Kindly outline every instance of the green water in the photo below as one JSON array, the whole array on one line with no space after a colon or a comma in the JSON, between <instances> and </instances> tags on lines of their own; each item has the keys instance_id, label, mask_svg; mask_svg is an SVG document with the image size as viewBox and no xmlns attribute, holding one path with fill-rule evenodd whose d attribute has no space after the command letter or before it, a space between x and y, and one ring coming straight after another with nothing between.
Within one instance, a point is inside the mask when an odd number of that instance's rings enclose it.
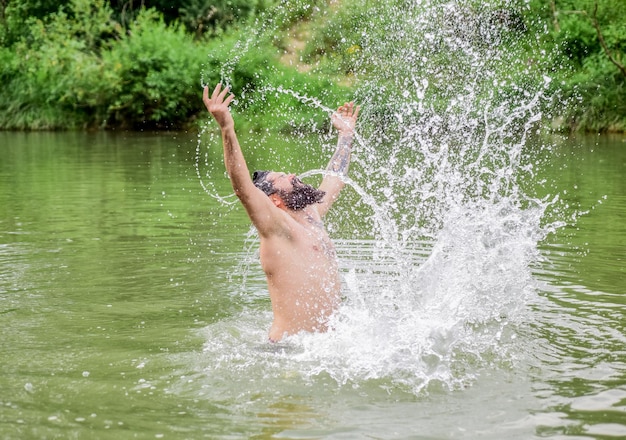
<instances>
[{"instance_id":1,"label":"green water","mask_svg":"<svg viewBox=\"0 0 626 440\"><path fill-rule=\"evenodd\" d=\"M510 367L506 361L477 369L473 382L461 388L432 387L416 395L383 379L339 382L324 372L312 378L300 375L297 361L263 342L271 317L262 274L255 265L240 262L254 259L247 217L238 205L226 206L203 191L195 169L197 138L194 134L62 133L0 133L0 324L2 328L0 371L0 439L93 439L164 438L168 439L311 438L337 439L550 438L602 439L626 437L626 182L626 137L583 137L559 145L541 170L553 183L533 189L539 194L561 192L568 205L558 216L569 217L576 211L590 211L539 244L545 258L533 269L541 286L533 328L539 342L521 347L533 352L532 360ZM203 178L218 195L230 194L222 166L211 160L200 163Z\"/></svg>"}]
</instances>

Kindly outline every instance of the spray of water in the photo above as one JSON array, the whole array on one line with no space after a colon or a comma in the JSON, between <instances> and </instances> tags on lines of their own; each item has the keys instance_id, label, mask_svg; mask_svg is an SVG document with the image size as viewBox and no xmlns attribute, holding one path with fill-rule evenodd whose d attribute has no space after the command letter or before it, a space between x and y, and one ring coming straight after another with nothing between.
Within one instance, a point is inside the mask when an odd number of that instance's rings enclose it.
<instances>
[{"instance_id":1,"label":"spray of water","mask_svg":"<svg viewBox=\"0 0 626 440\"><path fill-rule=\"evenodd\" d=\"M239 338L223 328L213 328L205 349L211 359L220 359L210 367L263 372L292 369L302 378L330 377L341 384L378 380L419 393L434 383L452 389L467 386L484 367L514 363L536 288L531 269L539 258L536 244L561 224L546 220L546 210L558 203L558 197L535 198L522 184L534 178L536 164L526 150L542 119L544 105L548 100L550 79L532 66L528 50L511 42L525 31L516 14L525 2L507 1L490 2L428 0L396 2L393 8L385 2L371 6L370 17L379 17L374 26L365 26L361 34L356 101L363 106L359 137L354 153L349 186L360 201L335 218L368 216L364 223L370 225L357 239L336 241L345 283L345 303L333 319L333 332L296 335L285 343L291 350L259 352L243 341L249 338L258 341L268 317L237 319ZM307 97L299 91L275 88L272 93L286 93L326 113L332 111L314 97ZM528 63L528 68L508 68L519 63ZM536 148L550 148L535 141Z\"/></svg>"}]
</instances>

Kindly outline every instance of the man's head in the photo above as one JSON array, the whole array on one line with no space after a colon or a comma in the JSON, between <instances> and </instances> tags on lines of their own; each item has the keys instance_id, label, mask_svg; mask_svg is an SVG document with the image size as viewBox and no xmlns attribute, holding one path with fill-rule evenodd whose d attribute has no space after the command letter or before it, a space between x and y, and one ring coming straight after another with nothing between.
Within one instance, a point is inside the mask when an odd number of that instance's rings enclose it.
<instances>
[{"instance_id":1,"label":"man's head","mask_svg":"<svg viewBox=\"0 0 626 440\"><path fill-rule=\"evenodd\" d=\"M254 171L252 178L254 185L258 188L262 190L265 194L269 196L277 192L272 183L267 178L271 171Z\"/></svg>"},{"instance_id":2,"label":"man's head","mask_svg":"<svg viewBox=\"0 0 626 440\"><path fill-rule=\"evenodd\" d=\"M321 202L326 192L321 191L310 185L304 183L293 174L288 175L284 173L280 173L268 171L254 171L252 179L256 187L260 189L267 195L271 197L274 195L280 199L287 208L296 211L301 210L312 204Z\"/></svg>"}]
</instances>

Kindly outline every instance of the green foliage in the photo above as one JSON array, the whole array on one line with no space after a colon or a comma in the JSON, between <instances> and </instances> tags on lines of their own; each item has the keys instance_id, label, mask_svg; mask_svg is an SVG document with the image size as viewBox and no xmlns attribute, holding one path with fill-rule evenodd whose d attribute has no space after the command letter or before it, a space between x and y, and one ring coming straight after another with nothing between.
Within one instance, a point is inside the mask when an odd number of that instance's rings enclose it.
<instances>
[{"instance_id":1,"label":"green foliage","mask_svg":"<svg viewBox=\"0 0 626 440\"><path fill-rule=\"evenodd\" d=\"M202 35L208 32L213 34L227 28L231 24L238 21L244 21L252 16L261 12L266 8L266 1L262 0L188 0L181 3L177 16L173 18L181 21L189 31L194 33L198 36ZM170 5L171 2L164 2Z\"/></svg>"},{"instance_id":2,"label":"green foliage","mask_svg":"<svg viewBox=\"0 0 626 440\"><path fill-rule=\"evenodd\" d=\"M327 1L323 0L280 0L276 5L269 10L269 13L273 22L278 24L279 29L285 30L297 23L311 19L325 7L326 9Z\"/></svg>"},{"instance_id":3,"label":"green foliage","mask_svg":"<svg viewBox=\"0 0 626 440\"><path fill-rule=\"evenodd\" d=\"M348 2L353 3L324 18L314 28L315 30L304 51L304 58L311 63L319 59L323 59L332 66L332 70L338 70L346 74L352 73L358 69L359 53L363 47L362 34L362 24L370 20L372 16L370 8L364 3Z\"/></svg>"},{"instance_id":4,"label":"green foliage","mask_svg":"<svg viewBox=\"0 0 626 440\"><path fill-rule=\"evenodd\" d=\"M237 124L255 132L265 129L278 130L287 130L291 133L298 132L308 132L323 129L329 120L326 114L315 109L305 102L307 98L314 97L322 101L347 99L348 91L326 77L318 75L309 75L280 64L278 50L270 44L261 44L253 48L241 47L242 34L229 34L220 39L219 44L213 44L208 47L207 60L203 67L202 82L212 87L219 82L228 84L238 99L233 107L236 115L254 115L253 119L240 119ZM297 90L302 96L296 97L284 90Z\"/></svg>"},{"instance_id":5,"label":"green foliage","mask_svg":"<svg viewBox=\"0 0 626 440\"><path fill-rule=\"evenodd\" d=\"M175 26L167 26L155 10L143 10L131 25L128 33L123 35L103 56L103 61L106 66L116 77L108 111L111 124L137 128L143 126L164 128L181 127L197 111L199 91L200 63L204 50L201 46L194 44L190 35L186 34L182 28Z\"/></svg>"},{"instance_id":6,"label":"green foliage","mask_svg":"<svg viewBox=\"0 0 626 440\"><path fill-rule=\"evenodd\" d=\"M10 49L6 48L1 51L0 76L6 85L0 93L0 125L6 129L48 129L89 127L174 128L184 126L199 109L199 83L200 61L206 51L179 27L165 25L155 11L143 10L126 33L111 19L112 11L104 1L74 0L71 5L72 20L65 11L50 15L47 22L31 18L28 23L28 34Z\"/></svg>"},{"instance_id":7,"label":"green foliage","mask_svg":"<svg viewBox=\"0 0 626 440\"><path fill-rule=\"evenodd\" d=\"M291 134L307 134L318 131L324 131L328 130L329 114L311 104L313 100L323 103L337 104L349 99L349 90L341 87L329 79L322 76L308 76L301 74L294 70L279 66L264 80L264 84L251 92L245 91L246 102L241 106L248 113L255 115L255 121L247 123L250 128L259 131L264 130L281 131ZM298 91L296 96L286 91Z\"/></svg>"},{"instance_id":8,"label":"green foliage","mask_svg":"<svg viewBox=\"0 0 626 440\"><path fill-rule=\"evenodd\" d=\"M146 0L134 3L126 0L110 0L114 13L114 17L125 27L130 26L143 9L153 9L161 13L167 25L177 22L183 26L190 33L198 37L207 34L213 34L226 30L232 25L238 22L244 22L252 16L261 12L269 6L270 0Z\"/></svg>"},{"instance_id":9,"label":"green foliage","mask_svg":"<svg viewBox=\"0 0 626 440\"><path fill-rule=\"evenodd\" d=\"M340 2L292 0L149 0L138 2L107 0L6 0L0 6L0 129L53 129L111 127L146 128L181 128L205 112L200 99L202 83L228 82L241 100L235 110L258 113L257 122L247 124L256 131L266 127L306 130L323 128L327 118L307 101L307 96L327 103L351 94L346 84L358 82L352 93L394 94L411 88L394 82L394 78L421 76L436 88L438 80L463 84L464 70L463 53L451 56L445 44L445 32L462 33L478 51L481 44L509 47L501 53L523 53L523 59L508 59L488 67L511 69L509 75L519 85L539 71L551 73L553 89L562 100L554 105L566 129L589 130L626 130L625 77L616 64L626 65L626 1L598 0L595 16L607 48L603 47L593 20L595 0L567 0L463 1L468 13L451 21L442 7L433 35L443 49L435 44L427 59L438 66L437 78L417 63L393 63L413 55L424 36L416 34L402 14L415 14L426 5L410 0L344 0ZM304 44L301 64L293 69L279 60L296 33ZM493 41L486 41L480 27L494 25L505 30ZM369 50L374 46L383 47L389 61L376 61ZM373 71L382 84L367 84L367 77ZM445 95L431 105L445 109ZM283 90L298 90L304 97L294 97ZM520 90L502 90L502 99ZM537 40L544 50L540 57L535 50ZM446 5L449 0L432 0ZM405 67L412 72L398 72Z\"/></svg>"},{"instance_id":10,"label":"green foliage","mask_svg":"<svg viewBox=\"0 0 626 440\"><path fill-rule=\"evenodd\" d=\"M200 36L206 33L214 34L226 29L235 23L245 21L252 16L264 12L274 1L272 0L145 0L138 2L123 0L107 0L106 5L111 9L113 19L126 29L131 25L143 9L154 9L161 13L167 24L180 23L191 33ZM33 18L45 21L49 16L61 11L72 14L73 9L69 2L58 0L5 0L0 2L0 41L8 46L19 40L24 34L23 24L29 19Z\"/></svg>"},{"instance_id":11,"label":"green foliage","mask_svg":"<svg viewBox=\"0 0 626 440\"><path fill-rule=\"evenodd\" d=\"M563 115L565 126L570 130L597 132L609 131L620 132L626 131L626 82L621 74L615 71L615 66L605 59L588 60L582 70L571 76L565 84L565 96L574 103L564 108Z\"/></svg>"},{"instance_id":12,"label":"green foliage","mask_svg":"<svg viewBox=\"0 0 626 440\"><path fill-rule=\"evenodd\" d=\"M545 37L544 46L556 46L561 50L554 58L554 66L558 83L567 104L562 106L562 114L563 128L569 130L592 131L626 131L626 97L625 93L626 77L609 58L609 52L621 66L626 65L626 2L616 2L608 0L561 0L554 2L554 10L547 7L546 3L531 2L532 11L542 17L550 31ZM601 46L600 34L605 41L606 49ZM597 29L594 22L594 12L597 23Z\"/></svg>"},{"instance_id":13,"label":"green foliage","mask_svg":"<svg viewBox=\"0 0 626 440\"><path fill-rule=\"evenodd\" d=\"M53 14L54 19L46 23L38 19L30 19L27 23L27 34L11 49L3 48L4 63L0 66L0 73L5 85L0 94L0 125L6 128L17 129L29 128L36 129L73 128L88 124L90 115L100 102L103 89L107 89L110 76L96 53L98 40L94 38L85 38L85 30L95 36L103 32L116 34L116 27L107 19L109 11L103 1L96 1L97 8L92 11L87 0L75 0L76 18L70 19L64 11ZM89 110L76 112L81 107Z\"/></svg>"},{"instance_id":14,"label":"green foliage","mask_svg":"<svg viewBox=\"0 0 626 440\"><path fill-rule=\"evenodd\" d=\"M0 3L0 43L7 46L11 45L20 39L25 33L25 28L24 23L31 19L41 19L52 13L59 11L66 2L61 2L57 0L5 0Z\"/></svg>"}]
</instances>

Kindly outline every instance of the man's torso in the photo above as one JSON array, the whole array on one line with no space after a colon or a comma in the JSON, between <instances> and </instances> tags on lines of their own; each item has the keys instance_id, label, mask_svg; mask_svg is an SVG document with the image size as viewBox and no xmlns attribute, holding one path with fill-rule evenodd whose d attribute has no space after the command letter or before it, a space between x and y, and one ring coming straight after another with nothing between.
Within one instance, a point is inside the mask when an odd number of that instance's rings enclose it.
<instances>
[{"instance_id":1,"label":"man's torso","mask_svg":"<svg viewBox=\"0 0 626 440\"><path fill-rule=\"evenodd\" d=\"M280 340L284 334L294 334L300 331L325 331L328 318L338 306L340 299L340 284L335 249L327 234L319 220L301 223L291 219L288 230L284 234L261 238L260 255L262 267L266 275L274 314L274 320L270 333L270 340Z\"/></svg>"}]
</instances>

